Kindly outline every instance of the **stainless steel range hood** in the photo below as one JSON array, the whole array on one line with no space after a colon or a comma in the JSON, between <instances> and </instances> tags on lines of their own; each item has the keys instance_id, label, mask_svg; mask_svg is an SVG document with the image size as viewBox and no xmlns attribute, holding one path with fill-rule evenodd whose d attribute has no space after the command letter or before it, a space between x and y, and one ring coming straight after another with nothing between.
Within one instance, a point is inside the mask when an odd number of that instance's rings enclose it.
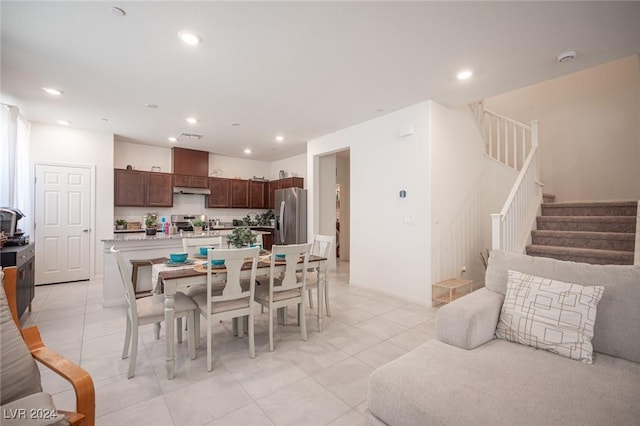
<instances>
[{"instance_id":1,"label":"stainless steel range hood","mask_svg":"<svg viewBox=\"0 0 640 426\"><path fill-rule=\"evenodd\" d=\"M180 194L185 194L206 195L210 195L211 193L210 189L204 188L198 188L184 187L177 186L173 187L173 194L175 194L179 193Z\"/></svg>"}]
</instances>

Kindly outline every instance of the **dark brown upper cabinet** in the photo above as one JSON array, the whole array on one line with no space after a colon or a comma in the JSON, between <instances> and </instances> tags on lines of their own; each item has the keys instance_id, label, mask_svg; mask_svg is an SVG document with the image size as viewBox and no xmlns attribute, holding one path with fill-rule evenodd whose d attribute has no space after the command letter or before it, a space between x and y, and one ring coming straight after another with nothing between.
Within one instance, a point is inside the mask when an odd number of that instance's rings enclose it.
<instances>
[{"instance_id":1,"label":"dark brown upper cabinet","mask_svg":"<svg viewBox=\"0 0 640 426\"><path fill-rule=\"evenodd\" d=\"M174 186L182 187L195 188L209 188L209 179L206 177L198 176L174 175Z\"/></svg>"},{"instance_id":2,"label":"dark brown upper cabinet","mask_svg":"<svg viewBox=\"0 0 640 426\"><path fill-rule=\"evenodd\" d=\"M208 208L227 208L231 207L231 180L222 178L209 178L209 187L211 194L206 197L206 204Z\"/></svg>"},{"instance_id":3,"label":"dark brown upper cabinet","mask_svg":"<svg viewBox=\"0 0 640 426\"><path fill-rule=\"evenodd\" d=\"M165 207L169 207L173 206L173 175L166 173L150 172L131 170L115 169L114 172L114 202L115 206Z\"/></svg>"},{"instance_id":4,"label":"dark brown upper cabinet","mask_svg":"<svg viewBox=\"0 0 640 426\"><path fill-rule=\"evenodd\" d=\"M267 208L266 200L268 195L268 182L258 181L250 181L249 186L250 193L249 194L249 208Z\"/></svg>"},{"instance_id":5,"label":"dark brown upper cabinet","mask_svg":"<svg viewBox=\"0 0 640 426\"><path fill-rule=\"evenodd\" d=\"M172 150L172 170L174 174L179 175L193 176L208 177L209 173L209 152L175 147Z\"/></svg>"},{"instance_id":6,"label":"dark brown upper cabinet","mask_svg":"<svg viewBox=\"0 0 640 426\"><path fill-rule=\"evenodd\" d=\"M231 208L249 208L249 182L251 181L246 180L236 179L231 179Z\"/></svg>"}]
</instances>

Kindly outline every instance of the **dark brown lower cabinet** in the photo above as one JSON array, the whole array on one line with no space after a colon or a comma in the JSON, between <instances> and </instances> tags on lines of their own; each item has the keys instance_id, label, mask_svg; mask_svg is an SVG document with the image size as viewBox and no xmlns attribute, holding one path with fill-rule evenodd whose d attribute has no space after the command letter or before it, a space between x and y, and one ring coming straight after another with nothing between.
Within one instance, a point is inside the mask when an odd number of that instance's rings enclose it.
<instances>
[{"instance_id":1,"label":"dark brown lower cabinet","mask_svg":"<svg viewBox=\"0 0 640 426\"><path fill-rule=\"evenodd\" d=\"M31 303L35 295L35 243L22 246L4 247L0 250L1 256L1 266L4 267L16 266L17 270L16 285L16 293L18 316L21 316Z\"/></svg>"}]
</instances>

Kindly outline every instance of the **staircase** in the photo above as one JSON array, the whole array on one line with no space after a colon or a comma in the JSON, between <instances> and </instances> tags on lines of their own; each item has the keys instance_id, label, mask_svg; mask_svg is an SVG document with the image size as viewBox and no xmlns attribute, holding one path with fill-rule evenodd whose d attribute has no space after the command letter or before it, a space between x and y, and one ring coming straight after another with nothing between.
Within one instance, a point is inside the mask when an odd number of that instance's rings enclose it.
<instances>
[{"instance_id":1,"label":"staircase","mask_svg":"<svg viewBox=\"0 0 640 426\"><path fill-rule=\"evenodd\" d=\"M537 217L537 230L532 231L532 244L526 247L527 254L535 256L595 264L607 264L630 265L634 264L634 257L637 210L638 201L630 202L570 203L542 203L542 216Z\"/></svg>"}]
</instances>

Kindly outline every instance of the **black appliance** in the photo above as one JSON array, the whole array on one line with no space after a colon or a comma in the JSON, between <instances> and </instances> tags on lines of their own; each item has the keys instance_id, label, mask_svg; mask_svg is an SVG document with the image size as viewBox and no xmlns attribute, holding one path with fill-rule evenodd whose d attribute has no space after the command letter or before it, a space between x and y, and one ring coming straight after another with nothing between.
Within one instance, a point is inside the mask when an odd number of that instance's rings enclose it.
<instances>
[{"instance_id":1,"label":"black appliance","mask_svg":"<svg viewBox=\"0 0 640 426\"><path fill-rule=\"evenodd\" d=\"M14 246L25 245L29 243L29 235L25 236L22 230L18 228L18 221L25 216L20 210L8 207L2 207L0 210L0 230L4 232L8 239L4 243L5 246Z\"/></svg>"}]
</instances>

